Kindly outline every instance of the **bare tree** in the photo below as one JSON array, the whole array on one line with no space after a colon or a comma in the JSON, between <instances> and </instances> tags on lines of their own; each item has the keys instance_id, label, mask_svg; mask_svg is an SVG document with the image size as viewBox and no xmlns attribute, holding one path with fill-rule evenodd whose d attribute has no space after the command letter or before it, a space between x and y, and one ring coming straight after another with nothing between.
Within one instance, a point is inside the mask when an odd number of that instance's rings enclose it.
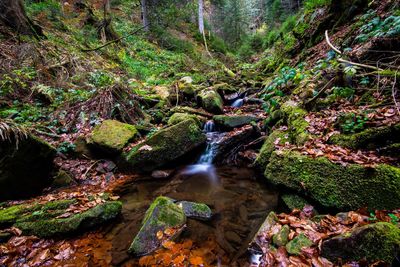
<instances>
[{"instance_id":1,"label":"bare tree","mask_svg":"<svg viewBox=\"0 0 400 267\"><path fill-rule=\"evenodd\" d=\"M200 34L204 34L204 0L198 0L198 18L199 30Z\"/></svg>"},{"instance_id":2,"label":"bare tree","mask_svg":"<svg viewBox=\"0 0 400 267\"><path fill-rule=\"evenodd\" d=\"M145 0L141 0L141 6L142 20L143 26L145 31L149 31L149 22L148 18L147 1Z\"/></svg>"},{"instance_id":3,"label":"bare tree","mask_svg":"<svg viewBox=\"0 0 400 267\"><path fill-rule=\"evenodd\" d=\"M14 31L20 34L32 35L36 36L43 36L43 33L40 27L32 22L27 16L24 8L22 0L0 0L0 24L1 24L10 28Z\"/></svg>"}]
</instances>

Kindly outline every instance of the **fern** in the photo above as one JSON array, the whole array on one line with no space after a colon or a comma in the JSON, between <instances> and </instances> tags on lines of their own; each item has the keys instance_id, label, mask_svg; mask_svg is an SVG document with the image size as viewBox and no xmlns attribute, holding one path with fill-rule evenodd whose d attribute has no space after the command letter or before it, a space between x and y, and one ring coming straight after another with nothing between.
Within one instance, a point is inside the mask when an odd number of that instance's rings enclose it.
<instances>
[{"instance_id":1,"label":"fern","mask_svg":"<svg viewBox=\"0 0 400 267\"><path fill-rule=\"evenodd\" d=\"M23 127L10 120L4 120L0 119L0 141L16 142L15 143L15 144L18 149L18 146L19 142L27 138L28 136L28 131Z\"/></svg>"}]
</instances>

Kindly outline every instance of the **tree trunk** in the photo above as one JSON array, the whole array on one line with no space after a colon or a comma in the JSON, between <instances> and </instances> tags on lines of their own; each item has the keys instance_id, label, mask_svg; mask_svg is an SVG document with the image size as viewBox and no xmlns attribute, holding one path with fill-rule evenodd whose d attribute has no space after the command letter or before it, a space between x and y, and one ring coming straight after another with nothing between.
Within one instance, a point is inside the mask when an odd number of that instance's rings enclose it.
<instances>
[{"instance_id":1,"label":"tree trunk","mask_svg":"<svg viewBox=\"0 0 400 267\"><path fill-rule=\"evenodd\" d=\"M8 27L12 29L19 34L33 35L37 37L40 36L44 36L43 32L39 26L34 24L27 16L24 8L22 0L0 0L0 24Z\"/></svg>"},{"instance_id":2,"label":"tree trunk","mask_svg":"<svg viewBox=\"0 0 400 267\"><path fill-rule=\"evenodd\" d=\"M141 6L142 20L143 26L145 31L149 31L149 23L148 18L147 1L145 0L141 0Z\"/></svg>"},{"instance_id":3,"label":"tree trunk","mask_svg":"<svg viewBox=\"0 0 400 267\"><path fill-rule=\"evenodd\" d=\"M199 0L198 3L198 16L199 30L200 34L204 34L204 2L203 0Z\"/></svg>"}]
</instances>

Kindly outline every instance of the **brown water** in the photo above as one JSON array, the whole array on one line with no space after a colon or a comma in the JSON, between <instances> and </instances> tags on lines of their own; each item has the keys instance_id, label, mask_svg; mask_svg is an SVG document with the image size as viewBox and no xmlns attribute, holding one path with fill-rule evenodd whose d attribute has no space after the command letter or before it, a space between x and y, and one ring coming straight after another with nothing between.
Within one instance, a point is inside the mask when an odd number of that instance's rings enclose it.
<instances>
[{"instance_id":1,"label":"brown water","mask_svg":"<svg viewBox=\"0 0 400 267\"><path fill-rule=\"evenodd\" d=\"M145 179L126 185L121 199L123 203L122 219L116 226L111 229L107 235L108 239L112 241L113 246L112 257L112 264L117 266L125 263L134 261L127 253L128 248L139 229L146 210L156 197L162 195L178 200L185 200L205 203L212 208L214 215L211 221L204 222L188 219L187 226L181 237L191 239L196 243L202 243L212 236L232 261L247 257L246 252L247 246L269 212L277 208L278 198L277 191L256 178L255 172L248 168L225 167L219 167L213 171L213 167L209 165L210 169L193 173L186 168L179 171L172 178L165 180Z\"/></svg>"}]
</instances>

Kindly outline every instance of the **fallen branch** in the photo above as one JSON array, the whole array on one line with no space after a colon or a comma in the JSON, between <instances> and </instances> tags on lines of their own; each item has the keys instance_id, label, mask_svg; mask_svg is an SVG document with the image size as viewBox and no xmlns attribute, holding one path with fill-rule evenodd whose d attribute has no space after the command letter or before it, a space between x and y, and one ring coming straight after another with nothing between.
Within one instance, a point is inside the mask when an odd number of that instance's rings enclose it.
<instances>
[{"instance_id":1,"label":"fallen branch","mask_svg":"<svg viewBox=\"0 0 400 267\"><path fill-rule=\"evenodd\" d=\"M328 30L325 31L325 36L327 44L336 52L339 54L343 54L342 53L339 49L334 46L333 45L330 41L328 33Z\"/></svg>"},{"instance_id":2,"label":"fallen branch","mask_svg":"<svg viewBox=\"0 0 400 267\"><path fill-rule=\"evenodd\" d=\"M308 105L314 101L323 93L327 90L327 88L331 86L335 79L336 78L332 78L329 82L325 84L323 88L310 100L306 102L306 105Z\"/></svg>"}]
</instances>

